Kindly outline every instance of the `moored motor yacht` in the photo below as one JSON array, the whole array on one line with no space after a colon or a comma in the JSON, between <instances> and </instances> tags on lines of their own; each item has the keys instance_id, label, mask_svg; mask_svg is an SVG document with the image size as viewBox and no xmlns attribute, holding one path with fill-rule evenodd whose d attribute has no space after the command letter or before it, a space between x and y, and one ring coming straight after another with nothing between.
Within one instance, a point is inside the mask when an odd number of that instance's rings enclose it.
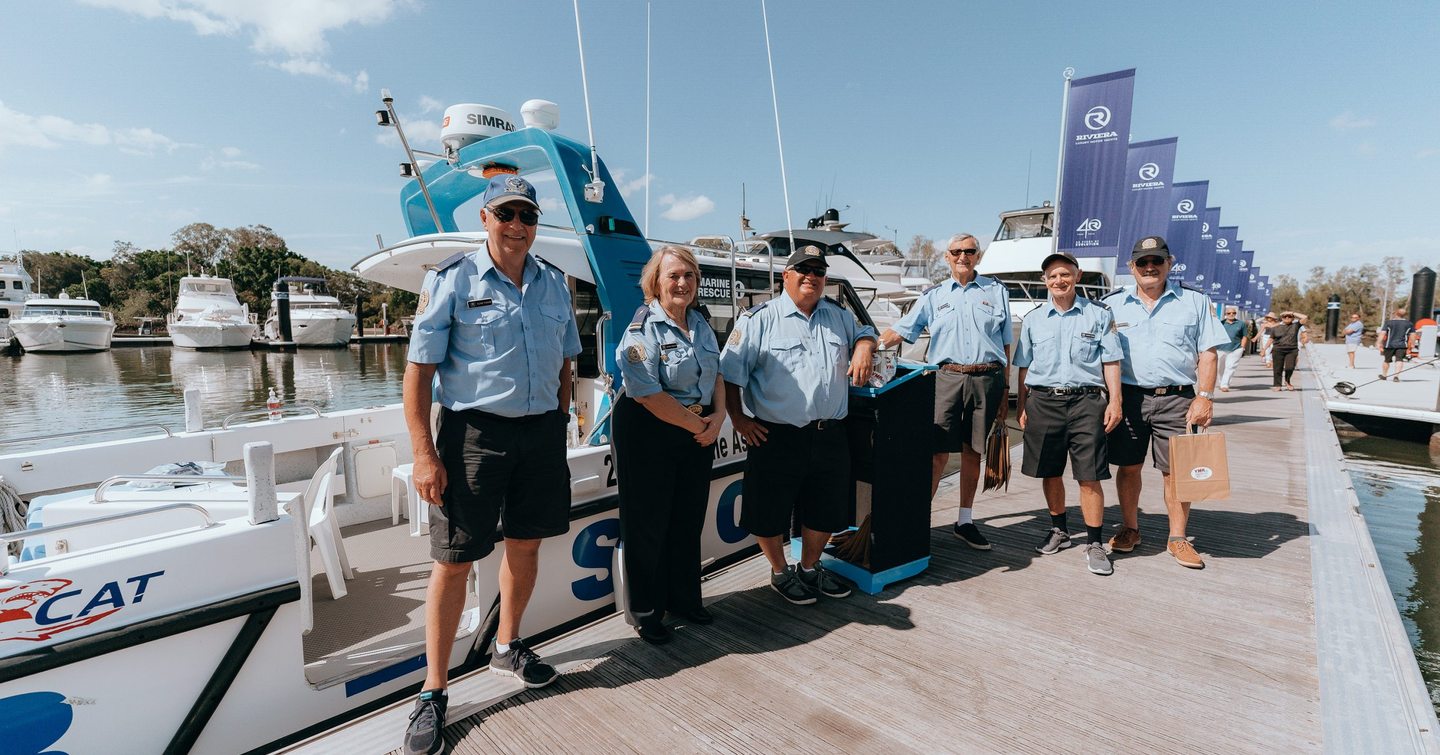
<instances>
[{"instance_id":1,"label":"moored motor yacht","mask_svg":"<svg viewBox=\"0 0 1440 755\"><path fill-rule=\"evenodd\" d=\"M175 347L189 349L229 349L249 347L258 332L256 319L247 306L240 303L229 278L202 276L185 276L180 280L175 309L167 317L167 329Z\"/></svg>"},{"instance_id":2,"label":"moored motor yacht","mask_svg":"<svg viewBox=\"0 0 1440 755\"><path fill-rule=\"evenodd\" d=\"M328 293L324 278L288 276L276 280L272 289L271 306L264 324L264 338L274 341L286 340L281 302L288 301L289 339L298 346L335 347L348 345L356 324L356 315L342 306L338 298Z\"/></svg>"},{"instance_id":3,"label":"moored motor yacht","mask_svg":"<svg viewBox=\"0 0 1440 755\"><path fill-rule=\"evenodd\" d=\"M51 353L105 351L110 348L115 326L112 313L102 310L98 302L88 299L73 299L63 291L57 298L35 297L27 299L20 316L10 318L10 330L26 352Z\"/></svg>"},{"instance_id":4,"label":"moored motor yacht","mask_svg":"<svg viewBox=\"0 0 1440 755\"><path fill-rule=\"evenodd\" d=\"M20 315L25 301L33 296L32 290L33 280L24 267L20 255L0 255L0 349L7 345L12 337L9 325L11 319Z\"/></svg>"}]
</instances>

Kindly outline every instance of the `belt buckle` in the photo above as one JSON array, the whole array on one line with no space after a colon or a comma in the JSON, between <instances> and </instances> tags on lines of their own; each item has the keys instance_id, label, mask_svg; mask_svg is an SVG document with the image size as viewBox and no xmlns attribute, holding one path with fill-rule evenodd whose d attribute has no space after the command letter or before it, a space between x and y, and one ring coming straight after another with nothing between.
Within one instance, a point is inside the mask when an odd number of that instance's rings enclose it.
<instances>
[{"instance_id":1,"label":"belt buckle","mask_svg":"<svg viewBox=\"0 0 1440 755\"><path fill-rule=\"evenodd\" d=\"M1154 389L1153 395L1160 396L1166 395L1170 390L1169 386L1162 386Z\"/></svg>"},{"instance_id":2,"label":"belt buckle","mask_svg":"<svg viewBox=\"0 0 1440 755\"><path fill-rule=\"evenodd\" d=\"M698 416L702 414L704 409L703 406L697 403L686 407L689 412Z\"/></svg>"}]
</instances>

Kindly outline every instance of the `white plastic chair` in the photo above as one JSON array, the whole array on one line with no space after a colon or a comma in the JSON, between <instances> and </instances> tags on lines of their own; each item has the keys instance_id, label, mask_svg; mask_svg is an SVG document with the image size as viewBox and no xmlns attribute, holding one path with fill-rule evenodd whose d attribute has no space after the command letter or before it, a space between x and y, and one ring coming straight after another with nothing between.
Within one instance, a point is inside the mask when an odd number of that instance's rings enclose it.
<instances>
[{"instance_id":1,"label":"white plastic chair","mask_svg":"<svg viewBox=\"0 0 1440 755\"><path fill-rule=\"evenodd\" d=\"M428 515L429 503L418 497L413 478L413 462L396 466L392 471L391 491L392 525L398 524L401 516L401 496L405 497L405 517L410 521L410 535L416 537L422 536L428 532Z\"/></svg>"},{"instance_id":2,"label":"white plastic chair","mask_svg":"<svg viewBox=\"0 0 1440 755\"><path fill-rule=\"evenodd\" d=\"M309 531L320 554L333 600L348 594L343 580L355 578L345 551L338 522L334 515L333 504L332 483L337 470L336 463L343 451L341 447L335 449L325 462L320 465L303 494L303 506Z\"/></svg>"}]
</instances>

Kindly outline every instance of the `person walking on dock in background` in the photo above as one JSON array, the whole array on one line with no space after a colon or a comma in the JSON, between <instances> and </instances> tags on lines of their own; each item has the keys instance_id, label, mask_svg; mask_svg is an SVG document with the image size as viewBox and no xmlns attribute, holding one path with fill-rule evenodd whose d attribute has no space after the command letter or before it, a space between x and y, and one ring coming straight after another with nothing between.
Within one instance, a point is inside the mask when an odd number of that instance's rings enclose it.
<instances>
[{"instance_id":1,"label":"person walking on dock in background","mask_svg":"<svg viewBox=\"0 0 1440 755\"><path fill-rule=\"evenodd\" d=\"M1013 337L1007 288L1000 282L975 272L983 254L974 235L961 233L950 238L945 256L952 277L925 290L907 314L881 335L881 344L888 349L903 340L912 344L925 328L931 333L927 360L942 365L936 376L934 422L935 442L932 463L932 499L952 452L961 452L960 503L954 534L973 549L988 550L992 547L973 521L973 505L981 473L981 456L994 423L1004 420L1008 412L1008 368Z\"/></svg>"},{"instance_id":2,"label":"person walking on dock in background","mask_svg":"<svg viewBox=\"0 0 1440 755\"><path fill-rule=\"evenodd\" d=\"M641 272L640 283L646 304L637 309L620 342L616 356L625 388L613 414L613 435L620 503L620 523L630 611L637 619L640 638L657 645L670 641L671 633L663 622L666 612L696 624L709 624L714 620L701 601L701 539L709 495L712 446L724 422L723 385L719 377L719 344L705 317L696 307L701 272L692 253L683 247L667 245L656 251Z\"/></svg>"},{"instance_id":3,"label":"person walking on dock in background","mask_svg":"<svg viewBox=\"0 0 1440 755\"><path fill-rule=\"evenodd\" d=\"M1253 355L1259 353L1259 330L1257 318L1251 318L1248 322L1247 331L1246 335L1249 343L1248 352Z\"/></svg>"},{"instance_id":4,"label":"person walking on dock in background","mask_svg":"<svg viewBox=\"0 0 1440 755\"><path fill-rule=\"evenodd\" d=\"M426 600L426 680L406 732L405 753L437 753L443 746L448 665L473 563L492 553L498 523L506 548L499 566L499 623L490 665L492 673L516 677L528 688L545 687L559 677L519 636L522 617L536 583L541 539L565 533L569 527L570 491L565 439L571 388L571 359L582 350L569 291L562 272L530 255L540 211L532 184L508 173L490 178L480 215L488 238L482 249L449 257L426 275L415 316L403 382L403 407L414 456L414 479L419 499L430 502L429 527L433 565ZM432 398L442 406L436 436L431 435Z\"/></svg>"},{"instance_id":5,"label":"person walking on dock in background","mask_svg":"<svg viewBox=\"0 0 1440 755\"><path fill-rule=\"evenodd\" d=\"M1013 360L1019 371L1018 420L1024 435L1023 474L1040 479L1052 524L1036 550L1050 555L1070 546L1063 479L1067 456L1079 486L1081 511L1088 536L1085 552L1088 570L1099 575L1111 575L1113 568L1102 541L1104 500L1100 481L1111 478L1106 451L1106 436L1122 419L1120 365L1122 354L1113 315L1106 305L1075 296L1080 273L1076 258L1063 252L1049 255L1042 263L1042 277L1050 293L1048 302L1025 315Z\"/></svg>"},{"instance_id":6,"label":"person walking on dock in background","mask_svg":"<svg viewBox=\"0 0 1440 755\"><path fill-rule=\"evenodd\" d=\"M1269 312L1264 317L1259 326L1259 337L1260 345L1259 350L1264 366L1268 368L1272 366L1272 356L1271 351L1272 345L1272 341L1269 330L1280 322L1273 312Z\"/></svg>"},{"instance_id":7,"label":"person walking on dock in background","mask_svg":"<svg viewBox=\"0 0 1440 755\"><path fill-rule=\"evenodd\" d=\"M1217 347L1229 340L1206 294L1167 282L1174 260L1163 237L1150 235L1135 244L1129 266L1136 282L1133 288L1123 288L1106 295L1103 300L1112 310L1124 355L1122 363L1122 421L1109 435L1109 461L1117 466L1116 485L1123 520L1122 529L1110 542L1112 552L1130 552L1142 541L1138 526L1138 506L1142 486L1141 467L1148 450L1166 483L1163 487L1169 523L1168 552L1183 566L1200 569L1205 564L1186 536L1190 503L1177 500L1170 485L1169 438L1185 432L1188 425L1209 426L1213 416L1212 392L1217 378Z\"/></svg>"},{"instance_id":8,"label":"person walking on dock in background","mask_svg":"<svg viewBox=\"0 0 1440 755\"><path fill-rule=\"evenodd\" d=\"M1269 329L1272 340L1273 378L1272 391L1291 391L1295 390L1291 380L1298 361L1298 350L1301 345L1308 343L1308 331L1298 320L1295 313L1287 311L1281 314L1282 323Z\"/></svg>"},{"instance_id":9,"label":"person walking on dock in background","mask_svg":"<svg viewBox=\"0 0 1440 755\"><path fill-rule=\"evenodd\" d=\"M1237 320L1238 316L1238 308L1231 306L1225 306L1222 326L1229 338L1228 342L1217 347L1220 363L1220 374L1219 389L1226 392L1230 391L1230 385L1239 363L1240 359L1249 343L1245 324Z\"/></svg>"},{"instance_id":10,"label":"person walking on dock in background","mask_svg":"<svg viewBox=\"0 0 1440 755\"><path fill-rule=\"evenodd\" d=\"M740 315L720 357L727 407L733 426L749 446L742 490L743 504L740 525L754 535L771 567L771 587L789 602L800 605L815 604L818 595L836 598L849 596L851 588L825 570L818 560L832 533L846 528L849 518L850 454L843 421L848 412L849 385L865 385L871 374L875 337L873 328L859 324L854 315L823 296L829 267L821 248L806 245L789 256L783 275L783 294ZM794 521L800 525L802 551L798 569L788 566L783 548Z\"/></svg>"},{"instance_id":11,"label":"person walking on dock in background","mask_svg":"<svg viewBox=\"0 0 1440 755\"><path fill-rule=\"evenodd\" d=\"M1409 338L1414 331L1413 325L1406 316L1406 309L1396 307L1391 318L1377 331L1377 343L1382 347L1382 363L1379 376L1383 381L1388 375L1391 362L1399 362L1407 359ZM1396 364L1397 375L1390 379L1394 382L1400 382L1398 372L1403 368Z\"/></svg>"},{"instance_id":12,"label":"person walking on dock in background","mask_svg":"<svg viewBox=\"0 0 1440 755\"><path fill-rule=\"evenodd\" d=\"M1359 313L1351 313L1350 321L1343 330L1348 361L1350 369L1355 369L1355 355L1362 345L1364 326Z\"/></svg>"}]
</instances>

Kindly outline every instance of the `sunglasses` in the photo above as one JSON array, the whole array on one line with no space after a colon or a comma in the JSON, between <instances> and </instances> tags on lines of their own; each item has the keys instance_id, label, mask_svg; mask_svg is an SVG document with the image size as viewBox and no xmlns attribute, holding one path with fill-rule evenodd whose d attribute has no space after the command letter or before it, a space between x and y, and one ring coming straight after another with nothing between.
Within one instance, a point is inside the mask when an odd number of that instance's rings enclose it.
<instances>
[{"instance_id":1,"label":"sunglasses","mask_svg":"<svg viewBox=\"0 0 1440 755\"><path fill-rule=\"evenodd\" d=\"M1133 263L1137 268L1150 267L1160 267L1164 265L1165 259L1157 256L1147 256L1134 261Z\"/></svg>"},{"instance_id":2,"label":"sunglasses","mask_svg":"<svg viewBox=\"0 0 1440 755\"><path fill-rule=\"evenodd\" d=\"M949 249L946 254L953 258L957 258L962 255L969 256L974 256L979 254L981 250L975 249Z\"/></svg>"},{"instance_id":3,"label":"sunglasses","mask_svg":"<svg viewBox=\"0 0 1440 755\"><path fill-rule=\"evenodd\" d=\"M517 210L504 206L492 208L488 211L501 223L507 223L513 220L517 214ZM518 215L520 220L523 225L530 227L537 225L539 218L539 213L531 209L523 209L518 211Z\"/></svg>"},{"instance_id":4,"label":"sunglasses","mask_svg":"<svg viewBox=\"0 0 1440 755\"><path fill-rule=\"evenodd\" d=\"M814 265L801 265L793 268L798 274L814 277L825 277L827 274L827 268Z\"/></svg>"}]
</instances>

